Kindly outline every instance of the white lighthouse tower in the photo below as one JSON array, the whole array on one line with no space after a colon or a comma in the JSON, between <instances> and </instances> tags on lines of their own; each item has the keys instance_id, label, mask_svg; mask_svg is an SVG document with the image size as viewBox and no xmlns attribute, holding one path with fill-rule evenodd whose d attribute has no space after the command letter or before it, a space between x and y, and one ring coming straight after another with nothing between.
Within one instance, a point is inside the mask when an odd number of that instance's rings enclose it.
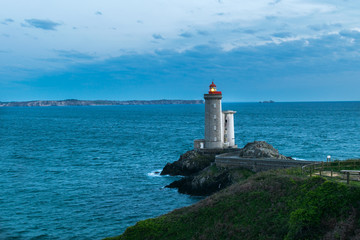
<instances>
[{"instance_id":1,"label":"white lighthouse tower","mask_svg":"<svg viewBox=\"0 0 360 240\"><path fill-rule=\"evenodd\" d=\"M216 90L216 86L213 82L210 86L210 90L208 94L204 94L205 104L205 148L213 149L214 148L223 148L223 140L224 139L222 118L222 104L221 106L222 93Z\"/></svg>"},{"instance_id":2,"label":"white lighthouse tower","mask_svg":"<svg viewBox=\"0 0 360 240\"><path fill-rule=\"evenodd\" d=\"M198 139L194 141L194 149L216 149L233 148L237 148L237 145L235 144L234 125L234 117L235 111L222 111L222 106L221 101L222 97L222 93L216 89L216 86L213 81L209 88L210 88L208 94L204 94L205 104L205 139Z\"/></svg>"}]
</instances>

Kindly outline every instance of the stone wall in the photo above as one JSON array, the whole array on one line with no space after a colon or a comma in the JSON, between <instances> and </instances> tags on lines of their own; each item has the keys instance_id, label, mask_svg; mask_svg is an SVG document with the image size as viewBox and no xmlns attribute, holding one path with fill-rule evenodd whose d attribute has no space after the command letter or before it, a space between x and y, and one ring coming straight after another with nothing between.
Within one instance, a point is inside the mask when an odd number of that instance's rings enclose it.
<instances>
[{"instance_id":1,"label":"stone wall","mask_svg":"<svg viewBox=\"0 0 360 240\"><path fill-rule=\"evenodd\" d=\"M227 167L231 168L242 167L248 169L252 171L257 172L265 171L273 169L280 169L293 167L297 167L307 165L313 163L312 161L302 161L290 159L285 159L263 158L242 158L233 153L226 153L224 154L220 154L215 157L215 165L222 167Z\"/></svg>"},{"instance_id":2,"label":"stone wall","mask_svg":"<svg viewBox=\"0 0 360 240\"><path fill-rule=\"evenodd\" d=\"M235 152L239 151L239 148L235 148L235 147L233 148L221 148L209 149L203 148L205 149L194 149L194 151L199 152L197 153L205 155L214 154L222 154L226 153Z\"/></svg>"}]
</instances>

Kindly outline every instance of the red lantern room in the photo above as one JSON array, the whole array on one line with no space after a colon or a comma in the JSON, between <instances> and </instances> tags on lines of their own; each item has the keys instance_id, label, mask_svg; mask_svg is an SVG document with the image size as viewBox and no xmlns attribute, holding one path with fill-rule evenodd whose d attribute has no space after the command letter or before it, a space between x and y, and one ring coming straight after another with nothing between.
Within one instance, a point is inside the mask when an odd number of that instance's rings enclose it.
<instances>
[{"instance_id":1,"label":"red lantern room","mask_svg":"<svg viewBox=\"0 0 360 240\"><path fill-rule=\"evenodd\" d=\"M217 91L216 86L213 81L212 84L208 87L210 88L209 93L210 94L222 94L221 91Z\"/></svg>"}]
</instances>

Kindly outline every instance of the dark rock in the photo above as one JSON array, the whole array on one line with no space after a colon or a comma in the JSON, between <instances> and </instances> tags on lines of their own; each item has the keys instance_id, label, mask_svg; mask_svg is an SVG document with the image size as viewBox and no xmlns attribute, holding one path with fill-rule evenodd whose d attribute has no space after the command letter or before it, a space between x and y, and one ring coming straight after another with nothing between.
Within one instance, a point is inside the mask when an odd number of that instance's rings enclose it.
<instances>
[{"instance_id":1,"label":"dark rock","mask_svg":"<svg viewBox=\"0 0 360 240\"><path fill-rule=\"evenodd\" d=\"M232 175L227 169L223 169L219 171L217 169L216 171L212 170L212 166L210 166L199 173L199 174L186 177L172 183L165 187L172 188L178 188L178 192L191 195L200 196L204 196L209 195L222 189L232 184Z\"/></svg>"},{"instance_id":2,"label":"dark rock","mask_svg":"<svg viewBox=\"0 0 360 240\"><path fill-rule=\"evenodd\" d=\"M255 141L247 144L244 148L240 149L239 154L240 157L249 158L268 158L285 159L289 159L289 158L283 155L279 154L278 150L277 150L271 145L264 141Z\"/></svg>"},{"instance_id":3,"label":"dark rock","mask_svg":"<svg viewBox=\"0 0 360 240\"><path fill-rule=\"evenodd\" d=\"M179 180L172 183L165 187L172 188L178 188L178 192L191 195L198 196L205 196L210 195L231 185L236 182L246 179L254 173L249 170L241 168L233 169L218 167L215 165L211 165L198 173L190 176L185 177Z\"/></svg>"},{"instance_id":4,"label":"dark rock","mask_svg":"<svg viewBox=\"0 0 360 240\"><path fill-rule=\"evenodd\" d=\"M207 155L201 154L193 150L191 150L181 155L179 159L173 163L167 163L163 170L162 169L161 175L169 175L174 176L179 175L188 176L198 172L210 165L211 163L215 161L215 155Z\"/></svg>"},{"instance_id":5,"label":"dark rock","mask_svg":"<svg viewBox=\"0 0 360 240\"><path fill-rule=\"evenodd\" d=\"M241 168L234 168L230 169L219 167L215 165L211 165L215 159L215 153L212 155L204 155L193 150L185 153L186 154L181 155L179 160L173 163L168 163L164 168L160 175L180 175L187 176L166 186L169 188L178 188L179 193L201 196L209 195L222 189L253 174L252 171ZM233 153L237 154L241 157L246 158L265 158L292 159L280 154L273 146L263 141L254 141L256 142L249 143L243 148Z\"/></svg>"}]
</instances>

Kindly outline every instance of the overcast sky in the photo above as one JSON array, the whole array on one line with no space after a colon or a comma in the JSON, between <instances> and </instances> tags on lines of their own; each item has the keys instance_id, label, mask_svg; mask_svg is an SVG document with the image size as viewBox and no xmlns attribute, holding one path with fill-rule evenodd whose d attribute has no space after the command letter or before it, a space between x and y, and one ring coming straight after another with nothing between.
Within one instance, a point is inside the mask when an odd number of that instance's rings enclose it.
<instances>
[{"instance_id":1,"label":"overcast sky","mask_svg":"<svg viewBox=\"0 0 360 240\"><path fill-rule=\"evenodd\" d=\"M12 101L78 98L83 99L136 100L159 99L201 99L213 79L223 93L223 100L241 102L265 100L285 101L360 100L360 2L356 0L232 0L134 0L130 1L112 0L97 1L93 0L1 0L0 9L0 101Z\"/></svg>"}]
</instances>

